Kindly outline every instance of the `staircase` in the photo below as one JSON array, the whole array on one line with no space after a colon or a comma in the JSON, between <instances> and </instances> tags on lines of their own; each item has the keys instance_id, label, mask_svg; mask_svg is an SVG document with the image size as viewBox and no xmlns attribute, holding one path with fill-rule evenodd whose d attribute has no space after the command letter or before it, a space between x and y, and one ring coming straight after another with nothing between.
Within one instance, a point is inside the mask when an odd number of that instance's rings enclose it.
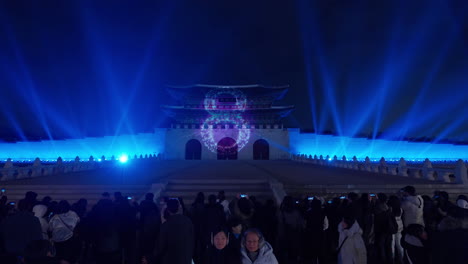
<instances>
[{"instance_id":1,"label":"staircase","mask_svg":"<svg viewBox=\"0 0 468 264\"><path fill-rule=\"evenodd\" d=\"M380 184L368 185L364 184L348 185L294 185L290 184L284 186L285 190L287 194L296 197L319 196L329 199L339 196L348 194L350 192L354 192L359 194L364 193L384 193L388 195L395 195L406 185L398 184ZM460 194L466 194L468 190L468 187L458 184L405 184L415 186L417 194L422 195L434 196L434 191L446 191L449 195L450 199L454 201Z\"/></svg>"},{"instance_id":2,"label":"staircase","mask_svg":"<svg viewBox=\"0 0 468 264\"><path fill-rule=\"evenodd\" d=\"M138 200L146 194L150 189L150 185L10 185L2 187L0 187L5 189L4 195L8 196L8 201L12 201L17 202L25 197L25 193L28 191L35 191L38 195L38 200L40 200L46 196L50 196L55 201L66 200L71 204L82 198L88 199L88 205L92 206L94 204L100 199L103 192L109 192L112 196L114 192L120 191L124 196L130 196L134 198L134 200Z\"/></svg>"},{"instance_id":3,"label":"staircase","mask_svg":"<svg viewBox=\"0 0 468 264\"><path fill-rule=\"evenodd\" d=\"M250 197L255 196L258 201L264 202L268 199L273 199L273 195L267 180L263 179L205 179L201 178L197 179L169 179L163 194L165 196L182 198L186 205L191 204L194 200L198 192L203 192L206 198L212 194L217 195L220 190L225 190L226 200L230 200L234 198L239 194L246 194Z\"/></svg>"}]
</instances>

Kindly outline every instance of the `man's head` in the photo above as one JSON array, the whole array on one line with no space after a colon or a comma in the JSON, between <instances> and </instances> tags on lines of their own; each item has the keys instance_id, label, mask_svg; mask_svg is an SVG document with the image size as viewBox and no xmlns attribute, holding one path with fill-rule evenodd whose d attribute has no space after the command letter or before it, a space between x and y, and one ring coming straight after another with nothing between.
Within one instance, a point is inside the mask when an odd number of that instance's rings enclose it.
<instances>
[{"instance_id":1,"label":"man's head","mask_svg":"<svg viewBox=\"0 0 468 264\"><path fill-rule=\"evenodd\" d=\"M262 234L259 230L255 229L248 229L244 234L244 245L246 249L250 252L255 252L259 250L263 245L264 243L264 239Z\"/></svg>"},{"instance_id":2,"label":"man's head","mask_svg":"<svg viewBox=\"0 0 468 264\"><path fill-rule=\"evenodd\" d=\"M223 190L222 190L218 192L218 194L217 198L221 201L226 199L225 195L225 191Z\"/></svg>"},{"instance_id":3,"label":"man's head","mask_svg":"<svg viewBox=\"0 0 468 264\"><path fill-rule=\"evenodd\" d=\"M416 191L414 187L412 186L407 186L403 188L400 191L402 192L403 196L414 196L416 195Z\"/></svg>"},{"instance_id":4,"label":"man's head","mask_svg":"<svg viewBox=\"0 0 468 264\"><path fill-rule=\"evenodd\" d=\"M26 191L25 198L27 200L32 201L36 201L36 199L38 195L38 194L32 191L28 191L27 193Z\"/></svg>"},{"instance_id":5,"label":"man's head","mask_svg":"<svg viewBox=\"0 0 468 264\"><path fill-rule=\"evenodd\" d=\"M17 207L19 211L23 211L23 212L27 211L31 211L32 210L32 206L30 202L24 199L23 199L18 202L18 206Z\"/></svg>"},{"instance_id":6,"label":"man's head","mask_svg":"<svg viewBox=\"0 0 468 264\"><path fill-rule=\"evenodd\" d=\"M237 218L231 218L228 222L227 224L230 229L231 233L236 234L241 234L242 230L242 225L241 221Z\"/></svg>"},{"instance_id":7,"label":"man's head","mask_svg":"<svg viewBox=\"0 0 468 264\"><path fill-rule=\"evenodd\" d=\"M178 199L174 198L172 198L167 201L167 205L166 210L172 215L177 214L179 211L180 204Z\"/></svg>"},{"instance_id":8,"label":"man's head","mask_svg":"<svg viewBox=\"0 0 468 264\"><path fill-rule=\"evenodd\" d=\"M57 212L59 214L61 214L66 213L70 211L71 207L67 200L62 200L58 203Z\"/></svg>"},{"instance_id":9,"label":"man's head","mask_svg":"<svg viewBox=\"0 0 468 264\"><path fill-rule=\"evenodd\" d=\"M383 203L386 203L388 200L388 198L386 194L382 193L378 193L377 196L379 201Z\"/></svg>"},{"instance_id":10,"label":"man's head","mask_svg":"<svg viewBox=\"0 0 468 264\"><path fill-rule=\"evenodd\" d=\"M215 204L216 204L216 196L214 195L209 195L208 198L208 203L212 205Z\"/></svg>"},{"instance_id":11,"label":"man's head","mask_svg":"<svg viewBox=\"0 0 468 264\"><path fill-rule=\"evenodd\" d=\"M353 192L349 192L347 196L349 200L354 201L358 200L359 197L357 193Z\"/></svg>"}]
</instances>

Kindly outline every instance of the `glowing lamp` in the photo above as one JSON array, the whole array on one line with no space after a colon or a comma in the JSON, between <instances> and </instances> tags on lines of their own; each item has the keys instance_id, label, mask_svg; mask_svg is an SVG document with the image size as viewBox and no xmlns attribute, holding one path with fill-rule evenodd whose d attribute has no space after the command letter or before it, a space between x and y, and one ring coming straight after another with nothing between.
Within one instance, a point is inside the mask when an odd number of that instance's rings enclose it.
<instances>
[{"instance_id":1,"label":"glowing lamp","mask_svg":"<svg viewBox=\"0 0 468 264\"><path fill-rule=\"evenodd\" d=\"M119 158L119 162L124 163L126 163L128 161L128 157L125 153L123 156L122 154Z\"/></svg>"}]
</instances>

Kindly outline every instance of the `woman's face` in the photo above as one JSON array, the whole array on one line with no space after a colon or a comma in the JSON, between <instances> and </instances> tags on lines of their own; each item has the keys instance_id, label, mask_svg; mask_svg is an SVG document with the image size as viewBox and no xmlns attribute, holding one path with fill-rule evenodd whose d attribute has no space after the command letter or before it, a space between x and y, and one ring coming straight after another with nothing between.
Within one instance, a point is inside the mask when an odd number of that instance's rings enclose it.
<instances>
[{"instance_id":1,"label":"woman's face","mask_svg":"<svg viewBox=\"0 0 468 264\"><path fill-rule=\"evenodd\" d=\"M246 237L246 247L249 252L256 252L259 248L259 236L255 233L248 233Z\"/></svg>"},{"instance_id":2,"label":"woman's face","mask_svg":"<svg viewBox=\"0 0 468 264\"><path fill-rule=\"evenodd\" d=\"M220 250L226 247L228 241L227 240L226 234L223 232L218 232L214 237L214 245L216 249Z\"/></svg>"},{"instance_id":3,"label":"woman's face","mask_svg":"<svg viewBox=\"0 0 468 264\"><path fill-rule=\"evenodd\" d=\"M348 224L343 220L341 223L343 229L347 229L348 228Z\"/></svg>"}]
</instances>

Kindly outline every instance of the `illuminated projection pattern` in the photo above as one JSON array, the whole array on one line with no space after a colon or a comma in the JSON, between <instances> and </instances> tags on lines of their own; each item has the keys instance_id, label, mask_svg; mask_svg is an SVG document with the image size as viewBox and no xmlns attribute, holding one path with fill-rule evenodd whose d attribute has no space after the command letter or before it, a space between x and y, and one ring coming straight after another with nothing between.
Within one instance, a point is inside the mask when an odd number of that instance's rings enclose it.
<instances>
[{"instance_id":1,"label":"illuminated projection pattern","mask_svg":"<svg viewBox=\"0 0 468 264\"><path fill-rule=\"evenodd\" d=\"M248 122L242 118L242 112L244 112L246 108L247 102L245 95L239 90L230 88L225 88L221 89L214 89L207 93L204 100L204 109L211 115L204 122L201 128L201 137L204 144L211 152L215 153L219 151L227 151L237 147L237 150L240 151L247 144L250 137L250 129L248 129ZM218 142L226 136L225 129L227 125L230 129L229 130L232 135L229 135L236 141L231 145L218 145Z\"/></svg>"}]
</instances>

